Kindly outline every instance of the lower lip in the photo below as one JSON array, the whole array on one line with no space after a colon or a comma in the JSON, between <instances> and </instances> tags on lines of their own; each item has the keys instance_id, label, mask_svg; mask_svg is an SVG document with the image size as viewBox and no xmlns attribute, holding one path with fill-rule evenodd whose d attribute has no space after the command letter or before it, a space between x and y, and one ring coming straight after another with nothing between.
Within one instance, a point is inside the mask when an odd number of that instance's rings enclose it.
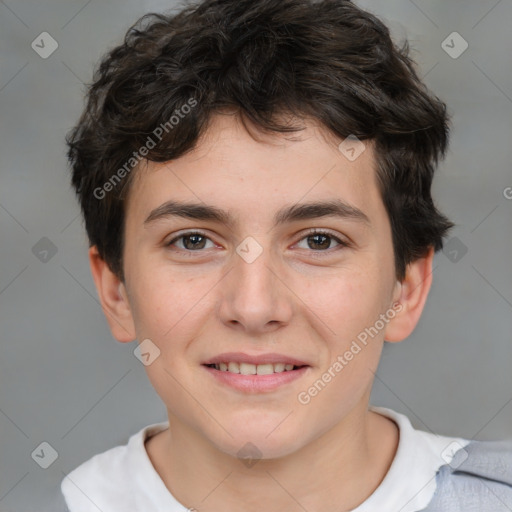
<instances>
[{"instance_id":1,"label":"lower lip","mask_svg":"<svg viewBox=\"0 0 512 512\"><path fill-rule=\"evenodd\" d=\"M304 366L298 369L290 371L286 371L265 375L245 375L233 373L226 371L221 371L214 368L203 365L204 368L216 379L223 384L246 393L259 393L272 391L286 384L288 384L302 377L308 370L310 366Z\"/></svg>"}]
</instances>

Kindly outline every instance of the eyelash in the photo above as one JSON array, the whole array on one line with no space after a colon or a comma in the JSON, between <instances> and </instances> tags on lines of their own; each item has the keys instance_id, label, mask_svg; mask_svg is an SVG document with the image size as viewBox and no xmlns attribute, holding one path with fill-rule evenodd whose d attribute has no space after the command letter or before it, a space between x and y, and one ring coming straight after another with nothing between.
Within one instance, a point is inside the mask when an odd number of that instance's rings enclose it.
<instances>
[{"instance_id":1,"label":"eyelash","mask_svg":"<svg viewBox=\"0 0 512 512\"><path fill-rule=\"evenodd\" d=\"M297 244L303 240L315 235L323 235L337 242L339 245L338 249L343 248L349 247L351 245L349 243L340 239L331 233L331 232L319 229L313 228L300 238ZM166 243L166 247L170 247L177 241L183 238L195 235L199 235L211 241L207 234L199 230L195 231L191 231L183 233ZM201 249L196 251L192 250L182 249L174 249L174 250L190 254L197 252L197 253L204 252ZM317 253L330 253L337 248L331 248L324 250L310 250L310 252Z\"/></svg>"}]
</instances>

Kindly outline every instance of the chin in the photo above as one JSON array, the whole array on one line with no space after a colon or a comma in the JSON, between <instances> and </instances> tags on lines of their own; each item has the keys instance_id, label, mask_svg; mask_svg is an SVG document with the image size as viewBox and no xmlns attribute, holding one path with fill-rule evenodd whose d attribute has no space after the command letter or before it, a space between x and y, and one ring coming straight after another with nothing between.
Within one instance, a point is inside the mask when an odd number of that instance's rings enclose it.
<instances>
[{"instance_id":1,"label":"chin","mask_svg":"<svg viewBox=\"0 0 512 512\"><path fill-rule=\"evenodd\" d=\"M228 422L225 427L229 434L222 430L222 434L219 438L219 430L216 430L214 437L207 436L214 445L221 451L233 457L243 459L247 457L251 459L274 459L286 456L300 449L303 444L304 428L294 428L292 424L283 425L292 419L290 417L283 422L286 415L281 414L276 421L273 415L263 422L254 417L235 420Z\"/></svg>"}]
</instances>

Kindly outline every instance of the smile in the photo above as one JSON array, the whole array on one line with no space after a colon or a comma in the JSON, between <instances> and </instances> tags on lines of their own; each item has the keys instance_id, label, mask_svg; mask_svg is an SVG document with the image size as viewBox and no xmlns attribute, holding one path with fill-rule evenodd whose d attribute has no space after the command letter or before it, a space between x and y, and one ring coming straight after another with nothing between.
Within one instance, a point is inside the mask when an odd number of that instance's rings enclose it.
<instances>
[{"instance_id":1,"label":"smile","mask_svg":"<svg viewBox=\"0 0 512 512\"><path fill-rule=\"evenodd\" d=\"M249 375L267 375L275 373L283 373L281 372L296 370L302 367L297 365L282 363L275 363L257 364L233 362L221 362L221 363L206 365L217 370L236 374Z\"/></svg>"},{"instance_id":2,"label":"smile","mask_svg":"<svg viewBox=\"0 0 512 512\"><path fill-rule=\"evenodd\" d=\"M310 371L312 367L301 360L281 354L265 354L251 355L239 352L231 352L218 355L206 361L201 365L211 376L215 385L219 385L223 388L233 390L247 394L256 394L272 392L284 388Z\"/></svg>"}]
</instances>

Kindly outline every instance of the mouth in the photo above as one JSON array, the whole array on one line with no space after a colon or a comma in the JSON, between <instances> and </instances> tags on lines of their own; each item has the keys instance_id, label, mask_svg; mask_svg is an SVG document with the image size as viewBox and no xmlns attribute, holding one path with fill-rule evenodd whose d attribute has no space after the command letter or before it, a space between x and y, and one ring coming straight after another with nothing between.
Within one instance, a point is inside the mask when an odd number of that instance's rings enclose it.
<instances>
[{"instance_id":1,"label":"mouth","mask_svg":"<svg viewBox=\"0 0 512 512\"><path fill-rule=\"evenodd\" d=\"M270 392L303 376L311 366L302 361L279 354L264 354L253 356L241 353L224 353L201 364L215 380L222 385L246 393L257 393Z\"/></svg>"},{"instance_id":2,"label":"mouth","mask_svg":"<svg viewBox=\"0 0 512 512\"><path fill-rule=\"evenodd\" d=\"M265 375L293 371L307 366L309 365L295 365L287 363L271 363L255 364L231 361L230 362L226 361L226 362L206 364L205 366L212 368L218 371L227 372L235 374L248 375Z\"/></svg>"}]
</instances>

